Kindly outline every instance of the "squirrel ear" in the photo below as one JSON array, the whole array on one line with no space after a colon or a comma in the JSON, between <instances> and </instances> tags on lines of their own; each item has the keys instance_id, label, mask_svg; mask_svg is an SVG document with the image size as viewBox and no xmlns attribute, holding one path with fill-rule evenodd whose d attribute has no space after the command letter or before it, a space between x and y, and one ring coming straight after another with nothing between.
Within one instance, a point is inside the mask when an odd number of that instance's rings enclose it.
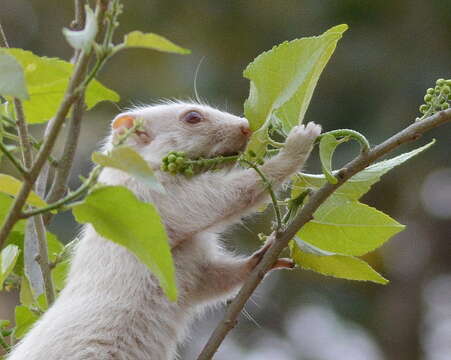
<instances>
[{"instance_id":1,"label":"squirrel ear","mask_svg":"<svg viewBox=\"0 0 451 360\"><path fill-rule=\"evenodd\" d=\"M131 129L135 124L136 116L129 114L120 114L113 120L112 125L114 136L117 136L124 133L126 129ZM151 143L152 138L150 134L147 130L145 131L137 128L134 132L137 137L135 139L139 143L143 145Z\"/></svg>"},{"instance_id":2,"label":"squirrel ear","mask_svg":"<svg viewBox=\"0 0 451 360\"><path fill-rule=\"evenodd\" d=\"M120 114L113 120L112 127L115 131L122 127L128 129L132 128L134 126L135 118L135 117L129 114Z\"/></svg>"}]
</instances>

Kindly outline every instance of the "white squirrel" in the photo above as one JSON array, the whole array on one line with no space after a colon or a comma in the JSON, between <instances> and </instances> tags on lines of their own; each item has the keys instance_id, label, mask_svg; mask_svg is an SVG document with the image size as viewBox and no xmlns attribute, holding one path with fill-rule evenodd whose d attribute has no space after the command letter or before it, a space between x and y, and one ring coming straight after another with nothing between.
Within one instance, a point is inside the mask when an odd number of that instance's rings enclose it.
<instances>
[{"instance_id":1,"label":"white squirrel","mask_svg":"<svg viewBox=\"0 0 451 360\"><path fill-rule=\"evenodd\" d=\"M121 114L114 119L112 132L104 149L110 150L116 136L132 126L138 118L143 126L125 142L139 152L155 171L156 177L166 189L166 194L156 192L124 172L108 168L102 171L99 182L111 185L123 185L129 188L142 200L155 204L166 227L176 269L176 279L179 296L177 302L170 302L163 293L156 279L144 264L126 249L98 235L90 225L86 226L81 239L76 247L66 285L55 302L10 354L8 360L80 360L85 359L114 360L170 360L175 358L177 345L183 340L191 319L209 306L224 301L234 295L237 290L268 248L268 243L249 257L236 257L221 247L217 234L250 213L269 197L260 177L254 170L235 167L213 172L207 172L188 178L182 175L173 175L160 171L161 159L170 151L182 151L192 158L232 154L243 150L251 133L247 120L205 105L186 103L168 103L143 107ZM311 123L294 127L288 135L284 148L275 156L267 160L260 169L275 186L281 185L304 164L321 129L319 125ZM289 260L280 259L273 268L293 267Z\"/></svg>"}]
</instances>

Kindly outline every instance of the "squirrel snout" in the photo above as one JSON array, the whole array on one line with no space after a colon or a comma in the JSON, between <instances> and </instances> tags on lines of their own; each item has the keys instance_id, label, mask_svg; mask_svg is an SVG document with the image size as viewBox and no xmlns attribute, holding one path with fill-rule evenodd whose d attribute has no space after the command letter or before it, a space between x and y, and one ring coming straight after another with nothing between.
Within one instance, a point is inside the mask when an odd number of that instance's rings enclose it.
<instances>
[{"instance_id":1,"label":"squirrel snout","mask_svg":"<svg viewBox=\"0 0 451 360\"><path fill-rule=\"evenodd\" d=\"M248 138L251 136L252 132L252 130L247 126L241 125L243 126L240 126L241 133Z\"/></svg>"}]
</instances>

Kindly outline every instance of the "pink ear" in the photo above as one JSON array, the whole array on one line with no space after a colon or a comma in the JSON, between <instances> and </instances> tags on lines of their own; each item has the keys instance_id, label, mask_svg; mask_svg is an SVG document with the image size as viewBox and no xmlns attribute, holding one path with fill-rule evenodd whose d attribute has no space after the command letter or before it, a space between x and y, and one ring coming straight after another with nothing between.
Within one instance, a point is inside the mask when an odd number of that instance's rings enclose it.
<instances>
[{"instance_id":1,"label":"pink ear","mask_svg":"<svg viewBox=\"0 0 451 360\"><path fill-rule=\"evenodd\" d=\"M119 115L113 120L112 127L115 131L116 130L122 127L129 129L133 127L134 125L135 118L131 115Z\"/></svg>"}]
</instances>

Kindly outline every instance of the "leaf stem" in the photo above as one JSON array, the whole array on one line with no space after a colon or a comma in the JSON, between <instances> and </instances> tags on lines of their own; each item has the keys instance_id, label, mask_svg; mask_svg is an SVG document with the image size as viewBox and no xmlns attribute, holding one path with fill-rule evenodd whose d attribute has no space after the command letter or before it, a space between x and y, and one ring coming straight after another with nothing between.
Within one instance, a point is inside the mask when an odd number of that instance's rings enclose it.
<instances>
[{"instance_id":1,"label":"leaf stem","mask_svg":"<svg viewBox=\"0 0 451 360\"><path fill-rule=\"evenodd\" d=\"M361 146L362 151L365 152L369 151L370 147L370 145L368 141L364 135L354 130L348 129L336 129L338 130L333 130L322 134L318 137L316 141L318 142L322 139L321 138L328 134L330 134L336 137L336 138L343 137L348 137L353 139L359 142Z\"/></svg>"},{"instance_id":2,"label":"leaf stem","mask_svg":"<svg viewBox=\"0 0 451 360\"><path fill-rule=\"evenodd\" d=\"M246 163L247 165L255 170L261 178L268 191L271 198L272 204L275 214L277 223L276 232L277 233L282 230L283 225L279 206L278 205L277 199L273 190L272 186L270 182L265 175L258 167L257 165L245 159L240 159L240 161Z\"/></svg>"},{"instance_id":3,"label":"leaf stem","mask_svg":"<svg viewBox=\"0 0 451 360\"><path fill-rule=\"evenodd\" d=\"M23 167L21 163L15 157L5 146L4 144L0 142L0 152L1 150L8 159L9 159L16 169L20 172L24 179L27 178L28 174L27 170Z\"/></svg>"}]
</instances>

